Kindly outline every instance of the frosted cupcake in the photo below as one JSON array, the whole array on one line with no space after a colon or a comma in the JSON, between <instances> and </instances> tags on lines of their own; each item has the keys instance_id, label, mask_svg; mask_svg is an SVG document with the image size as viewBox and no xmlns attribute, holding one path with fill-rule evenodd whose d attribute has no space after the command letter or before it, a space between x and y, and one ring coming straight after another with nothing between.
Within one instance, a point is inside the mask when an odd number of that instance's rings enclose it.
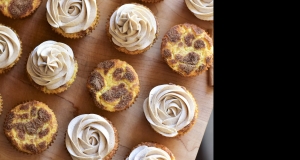
<instances>
[{"instance_id":1,"label":"frosted cupcake","mask_svg":"<svg viewBox=\"0 0 300 160\"><path fill-rule=\"evenodd\" d=\"M73 53L72 49L66 44L49 40L42 43L35 48L31 53L28 58L26 67L29 79L36 88L48 94L55 94L60 93L66 90L75 80L78 69L78 65Z\"/></svg>"},{"instance_id":2,"label":"frosted cupcake","mask_svg":"<svg viewBox=\"0 0 300 160\"><path fill-rule=\"evenodd\" d=\"M18 62L20 57L22 53L22 49L21 42L16 32L10 28L1 24L0 25L0 74L4 73L10 69Z\"/></svg>"},{"instance_id":3,"label":"frosted cupcake","mask_svg":"<svg viewBox=\"0 0 300 160\"><path fill-rule=\"evenodd\" d=\"M213 8L213 0L185 0L185 2L189 10L198 18L202 20L209 21L213 21Z\"/></svg>"},{"instance_id":4,"label":"frosted cupcake","mask_svg":"<svg viewBox=\"0 0 300 160\"><path fill-rule=\"evenodd\" d=\"M142 53L150 49L153 44L156 40L159 32L158 22L153 14L150 9L143 5L135 3L131 3L129 4L125 4L117 8L110 17L109 21L107 22L106 31L110 41L111 41L116 49L124 53L133 55Z\"/></svg>"},{"instance_id":5,"label":"frosted cupcake","mask_svg":"<svg viewBox=\"0 0 300 160\"><path fill-rule=\"evenodd\" d=\"M96 114L82 114L72 119L68 126L65 141L66 147L71 156L73 160L85 159L86 160L104 159L107 160L112 158L116 152L118 145L118 136L116 128L112 124L109 120Z\"/></svg>"},{"instance_id":6,"label":"frosted cupcake","mask_svg":"<svg viewBox=\"0 0 300 160\"><path fill-rule=\"evenodd\" d=\"M147 120L150 124L153 129L158 133L166 137L175 137L180 136L184 134L191 129L197 119L198 111L197 105L195 100L191 93L184 87L178 85L172 84L163 84L165 85L160 85L153 88L150 92L149 97L145 99L143 106L144 113Z\"/></svg>"},{"instance_id":7,"label":"frosted cupcake","mask_svg":"<svg viewBox=\"0 0 300 160\"><path fill-rule=\"evenodd\" d=\"M46 6L47 12L46 14L48 23L49 23L54 31L60 34L65 37L70 38L80 38L85 36L92 32L95 28L98 22L99 18L99 13L97 7L96 0L84 0L80 1L76 0L48 0Z\"/></svg>"},{"instance_id":8,"label":"frosted cupcake","mask_svg":"<svg viewBox=\"0 0 300 160\"><path fill-rule=\"evenodd\" d=\"M129 155L125 160L140 160L144 159L155 160L175 160L175 157L171 151L165 146L161 144L152 142L142 142L133 148Z\"/></svg>"}]
</instances>

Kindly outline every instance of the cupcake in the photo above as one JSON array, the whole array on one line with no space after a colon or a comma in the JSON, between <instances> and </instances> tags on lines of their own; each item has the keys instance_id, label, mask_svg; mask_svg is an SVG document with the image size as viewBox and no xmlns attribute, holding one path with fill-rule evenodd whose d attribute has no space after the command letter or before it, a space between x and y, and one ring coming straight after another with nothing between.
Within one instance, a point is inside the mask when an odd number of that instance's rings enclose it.
<instances>
[{"instance_id":1,"label":"cupcake","mask_svg":"<svg viewBox=\"0 0 300 160\"><path fill-rule=\"evenodd\" d=\"M198 110L196 102L193 96L185 87L173 84L162 84L164 85L159 85L155 87L150 91L149 96L145 100L143 104L143 109L145 116L147 120L155 131L163 136L168 137L175 137L182 136L190 130L195 123L198 115Z\"/></svg>"},{"instance_id":2,"label":"cupcake","mask_svg":"<svg viewBox=\"0 0 300 160\"><path fill-rule=\"evenodd\" d=\"M106 29L107 34L114 47L119 51L124 53L133 55L142 53L150 49L156 40L159 32L159 25L155 17L150 9L143 5L135 3L131 3L129 4L125 4L117 8L110 17L109 21L107 22Z\"/></svg>"},{"instance_id":3,"label":"cupcake","mask_svg":"<svg viewBox=\"0 0 300 160\"><path fill-rule=\"evenodd\" d=\"M191 12L199 19L207 21L213 21L214 10L213 5L214 7L213 0L185 0L186 5Z\"/></svg>"},{"instance_id":4,"label":"cupcake","mask_svg":"<svg viewBox=\"0 0 300 160\"><path fill-rule=\"evenodd\" d=\"M3 101L0 93L0 116L2 112L2 107Z\"/></svg>"},{"instance_id":5,"label":"cupcake","mask_svg":"<svg viewBox=\"0 0 300 160\"><path fill-rule=\"evenodd\" d=\"M18 62L20 57L21 57L22 51L22 47L21 42L16 32L10 28L1 24L0 25L0 74L4 73L10 69Z\"/></svg>"},{"instance_id":6,"label":"cupcake","mask_svg":"<svg viewBox=\"0 0 300 160\"><path fill-rule=\"evenodd\" d=\"M46 10L47 10L46 14L47 20L53 30L59 34L67 38L81 38L91 33L95 29L99 19L100 15L98 11L96 0L85 0L79 1L71 0L48 0L46 6Z\"/></svg>"},{"instance_id":7,"label":"cupcake","mask_svg":"<svg viewBox=\"0 0 300 160\"><path fill-rule=\"evenodd\" d=\"M193 24L185 23L183 24L179 24L174 26L166 33L162 39L161 48L161 53L162 57L172 70L185 77L190 77L199 75L208 69L212 65L213 61L213 45L212 38L203 29Z\"/></svg>"},{"instance_id":8,"label":"cupcake","mask_svg":"<svg viewBox=\"0 0 300 160\"><path fill-rule=\"evenodd\" d=\"M36 10L40 5L42 1L43 0L0 0L0 9L4 16L14 19L19 19L24 18L30 15L36 11Z\"/></svg>"},{"instance_id":9,"label":"cupcake","mask_svg":"<svg viewBox=\"0 0 300 160\"><path fill-rule=\"evenodd\" d=\"M164 0L139 0L146 3L154 3L159 2Z\"/></svg>"},{"instance_id":10,"label":"cupcake","mask_svg":"<svg viewBox=\"0 0 300 160\"><path fill-rule=\"evenodd\" d=\"M33 101L26 102L18 105L11 110L7 115L4 121L4 133L7 138L16 149L24 153L33 154L37 154L42 152L46 150L53 142L56 136L58 130L58 126L57 121L55 115L51 109L45 104L41 102L33 100Z\"/></svg>"},{"instance_id":11,"label":"cupcake","mask_svg":"<svg viewBox=\"0 0 300 160\"><path fill-rule=\"evenodd\" d=\"M139 80L138 76L133 67L126 62L118 59L110 59L112 60L107 60L99 63L95 69L91 73L87 81L87 87L91 95L96 106L102 109L110 112L121 111L126 109L130 107L135 101L137 97L140 90L139 84Z\"/></svg>"},{"instance_id":12,"label":"cupcake","mask_svg":"<svg viewBox=\"0 0 300 160\"><path fill-rule=\"evenodd\" d=\"M175 160L175 157L171 151L165 146L161 144L153 142L142 142L133 148L130 153L125 160L139 160L143 159L160 160Z\"/></svg>"},{"instance_id":13,"label":"cupcake","mask_svg":"<svg viewBox=\"0 0 300 160\"><path fill-rule=\"evenodd\" d=\"M109 120L103 117L96 114L82 114L72 119L68 126L65 141L66 147L71 156L73 160L83 159L88 160L103 159L107 160L112 158L115 154L118 148L118 134L116 129Z\"/></svg>"},{"instance_id":14,"label":"cupcake","mask_svg":"<svg viewBox=\"0 0 300 160\"><path fill-rule=\"evenodd\" d=\"M70 86L75 80L78 69L78 65L73 53L72 49L67 45L63 43L49 40L42 43L36 47L31 53L28 58L26 68L29 79L36 88L48 94L57 94L67 90Z\"/></svg>"}]
</instances>

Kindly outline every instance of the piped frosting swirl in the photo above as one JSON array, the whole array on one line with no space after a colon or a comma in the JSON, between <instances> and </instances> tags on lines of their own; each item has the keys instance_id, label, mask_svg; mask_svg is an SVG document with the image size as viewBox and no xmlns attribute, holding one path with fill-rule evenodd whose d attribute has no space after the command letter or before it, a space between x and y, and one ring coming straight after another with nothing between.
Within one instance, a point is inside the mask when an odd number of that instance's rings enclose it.
<instances>
[{"instance_id":1,"label":"piped frosting swirl","mask_svg":"<svg viewBox=\"0 0 300 160\"><path fill-rule=\"evenodd\" d=\"M17 59L19 56L21 49L21 43L15 32L11 29L10 28L0 24L0 68L4 68L7 67L17 60Z\"/></svg>"},{"instance_id":2,"label":"piped frosting swirl","mask_svg":"<svg viewBox=\"0 0 300 160\"><path fill-rule=\"evenodd\" d=\"M150 92L149 97L145 99L143 106L144 113L146 118L154 130L166 137L173 137L177 136L179 131L185 127L190 124L194 117L195 113L195 108L197 105L193 97L187 90L180 86L172 84L163 84L165 85L160 85L153 88Z\"/></svg>"},{"instance_id":3,"label":"piped frosting swirl","mask_svg":"<svg viewBox=\"0 0 300 160\"><path fill-rule=\"evenodd\" d=\"M111 34L113 43L118 46L123 47L130 51L142 50L149 46L154 40L156 38L157 26L156 20L150 9L142 5L131 3L133 4L125 4L121 6L114 12L110 18L109 29L109 33Z\"/></svg>"},{"instance_id":4,"label":"piped frosting swirl","mask_svg":"<svg viewBox=\"0 0 300 160\"><path fill-rule=\"evenodd\" d=\"M136 148L130 153L129 157L126 158L126 160L143 160L141 159L150 160L171 160L171 158L169 154L165 151L159 148L153 147L149 147L145 145L141 145Z\"/></svg>"},{"instance_id":5,"label":"piped frosting swirl","mask_svg":"<svg viewBox=\"0 0 300 160\"><path fill-rule=\"evenodd\" d=\"M35 83L41 86L46 86L49 90L56 89L65 84L71 79L74 73L75 69L75 64L74 55L72 49L66 44L49 40L44 42L39 45L33 50L29 56L27 63L27 71L30 76Z\"/></svg>"},{"instance_id":6,"label":"piped frosting swirl","mask_svg":"<svg viewBox=\"0 0 300 160\"><path fill-rule=\"evenodd\" d=\"M47 20L50 25L55 28L60 28L66 33L74 33L82 31L88 29L96 18L97 16L97 9L96 0L48 0L46 6L47 11L46 16L47 14Z\"/></svg>"},{"instance_id":7,"label":"piped frosting swirl","mask_svg":"<svg viewBox=\"0 0 300 160\"><path fill-rule=\"evenodd\" d=\"M213 0L185 0L185 2L190 11L198 18L203 20L212 21L213 19Z\"/></svg>"},{"instance_id":8,"label":"piped frosting swirl","mask_svg":"<svg viewBox=\"0 0 300 160\"><path fill-rule=\"evenodd\" d=\"M113 126L104 118L98 115L94 114L82 114L72 119L68 126L68 129L66 135L66 139L65 141L67 149L74 160L82 160L80 159L89 160L102 159L106 156L113 150L115 145L116 139Z\"/></svg>"}]
</instances>

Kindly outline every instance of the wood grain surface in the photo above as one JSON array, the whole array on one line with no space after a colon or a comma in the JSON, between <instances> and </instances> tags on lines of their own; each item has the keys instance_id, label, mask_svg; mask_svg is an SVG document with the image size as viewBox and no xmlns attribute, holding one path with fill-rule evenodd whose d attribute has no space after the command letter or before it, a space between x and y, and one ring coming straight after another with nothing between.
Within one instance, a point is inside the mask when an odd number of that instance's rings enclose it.
<instances>
[{"instance_id":1,"label":"wood grain surface","mask_svg":"<svg viewBox=\"0 0 300 160\"><path fill-rule=\"evenodd\" d=\"M92 33L85 37L80 39L71 39L65 38L52 31L46 19L46 0L44 0L34 14L24 19L10 19L0 14L0 23L10 27L16 31L22 42L22 48L23 54L16 66L6 73L0 75L0 90L3 100L3 111L0 117L0 160L23 159L30 160L41 159L69 160L71 157L65 147L64 139L68 124L74 117L80 114L95 113L107 118L112 122L119 132L120 143L116 154L112 160L122 160L129 154L130 150L140 142L151 141L163 144L170 149L178 160L195 160L200 145L213 107L213 87L209 85L207 71L196 77L183 77L171 70L161 57L160 52L161 40L163 36L172 26L186 22L195 24L208 31L212 32L213 22L202 21L196 18L188 9L185 4L184 0L165 0L161 2L152 4L146 4L136 0L97 0L100 12L100 19L96 28ZM145 118L142 107L143 102L152 88L158 85L167 83L172 83L184 86L194 95L200 111L196 123L191 130L180 138L167 138L160 135L153 130ZM4 119L9 110L18 104L30 100L37 100L45 103L55 112L59 125L58 134L53 144L45 151L37 155L29 155L16 151L6 138L3 132L3 125ZM114 58L126 61L133 66L139 76L140 82L140 93L134 104L128 109L124 111L112 113L97 108L94 104L89 94L86 86L86 82L89 75L99 62ZM54 95L45 94L32 86L25 73L25 67L27 58L31 51L38 45L47 40L52 40L65 43L72 48L79 65L79 70L75 81L68 90L62 93ZM158 39L151 49L144 53L139 55L127 55L116 50L108 40L105 30L105 25L110 14L120 5L133 2L140 3L149 7L157 18L160 25L160 31Z\"/></svg>"}]
</instances>

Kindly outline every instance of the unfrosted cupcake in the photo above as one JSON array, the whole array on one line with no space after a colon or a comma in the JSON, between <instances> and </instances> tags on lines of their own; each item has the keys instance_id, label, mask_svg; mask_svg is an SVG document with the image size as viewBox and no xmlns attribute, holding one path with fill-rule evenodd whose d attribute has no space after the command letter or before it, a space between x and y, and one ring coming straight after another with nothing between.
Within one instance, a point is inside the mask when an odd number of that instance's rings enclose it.
<instances>
[{"instance_id":1,"label":"unfrosted cupcake","mask_svg":"<svg viewBox=\"0 0 300 160\"><path fill-rule=\"evenodd\" d=\"M144 159L155 160L175 160L175 157L173 153L165 146L161 144L153 142L142 142L133 148L130 153L125 160L140 160Z\"/></svg>"},{"instance_id":2,"label":"unfrosted cupcake","mask_svg":"<svg viewBox=\"0 0 300 160\"><path fill-rule=\"evenodd\" d=\"M115 154L118 148L118 143L119 143L117 130L110 121L103 117L96 114L82 114L72 119L68 126L65 141L66 147L71 156L73 160L77 160L81 159L88 160L103 159L107 160L112 158Z\"/></svg>"},{"instance_id":3,"label":"unfrosted cupcake","mask_svg":"<svg viewBox=\"0 0 300 160\"><path fill-rule=\"evenodd\" d=\"M214 7L213 0L185 0L185 2L189 10L198 18L202 20L209 21L213 21L214 17L214 10L213 5Z\"/></svg>"},{"instance_id":4,"label":"unfrosted cupcake","mask_svg":"<svg viewBox=\"0 0 300 160\"><path fill-rule=\"evenodd\" d=\"M0 116L2 112L2 108L3 102L1 94L0 95Z\"/></svg>"},{"instance_id":5,"label":"unfrosted cupcake","mask_svg":"<svg viewBox=\"0 0 300 160\"><path fill-rule=\"evenodd\" d=\"M180 136L184 134L191 129L193 125L194 125L198 115L198 108L195 100L193 96L185 87L173 84L162 84L164 85L159 85L153 88L149 93L149 97L145 99L143 106L143 110L146 118L149 123L154 130L158 133L166 137L175 137Z\"/></svg>"},{"instance_id":6,"label":"unfrosted cupcake","mask_svg":"<svg viewBox=\"0 0 300 160\"><path fill-rule=\"evenodd\" d=\"M151 48L151 47L155 42L157 38L159 31L159 27L158 22L150 9L143 5L135 3L131 3L129 4L125 4L117 8L110 17L109 21L107 23L106 27L106 31L110 41L111 41L116 49L124 53L133 55L142 53L146 51Z\"/></svg>"},{"instance_id":7,"label":"unfrosted cupcake","mask_svg":"<svg viewBox=\"0 0 300 160\"><path fill-rule=\"evenodd\" d=\"M21 42L16 32L9 27L8 27L4 25L0 24L0 74L4 73L10 69L18 62L20 57L21 57L22 51L22 47Z\"/></svg>"},{"instance_id":8,"label":"unfrosted cupcake","mask_svg":"<svg viewBox=\"0 0 300 160\"><path fill-rule=\"evenodd\" d=\"M73 53L72 49L67 45L63 43L49 40L42 43L35 48L31 53L28 58L26 67L28 76L33 85L38 89L48 94L55 94L60 93L68 89L75 80L78 69L78 65Z\"/></svg>"},{"instance_id":9,"label":"unfrosted cupcake","mask_svg":"<svg viewBox=\"0 0 300 160\"><path fill-rule=\"evenodd\" d=\"M139 80L138 76L133 67L125 61L117 59L110 59L112 60L101 61L97 66L91 73L87 81L87 87L91 95L96 106L104 110L111 112L122 111L130 107L135 101L140 91Z\"/></svg>"},{"instance_id":10,"label":"unfrosted cupcake","mask_svg":"<svg viewBox=\"0 0 300 160\"><path fill-rule=\"evenodd\" d=\"M46 6L47 11L46 15L48 23L49 23L54 31L65 37L70 38L80 38L85 36L92 32L95 29L99 19L99 12L97 6L96 0L84 0L80 1L76 0L48 0Z\"/></svg>"},{"instance_id":11,"label":"unfrosted cupcake","mask_svg":"<svg viewBox=\"0 0 300 160\"><path fill-rule=\"evenodd\" d=\"M159 2L164 0L139 0L146 3L154 3Z\"/></svg>"},{"instance_id":12,"label":"unfrosted cupcake","mask_svg":"<svg viewBox=\"0 0 300 160\"><path fill-rule=\"evenodd\" d=\"M0 9L4 16L14 19L19 19L24 18L34 13L40 5L42 1L43 0L0 0Z\"/></svg>"},{"instance_id":13,"label":"unfrosted cupcake","mask_svg":"<svg viewBox=\"0 0 300 160\"><path fill-rule=\"evenodd\" d=\"M183 24L179 24L172 27L167 32L162 39L161 48L161 53L162 57L172 70L181 75L185 77L190 77L199 75L208 69L213 63L213 43L212 39L205 30L193 24L185 23Z\"/></svg>"},{"instance_id":14,"label":"unfrosted cupcake","mask_svg":"<svg viewBox=\"0 0 300 160\"><path fill-rule=\"evenodd\" d=\"M46 150L53 142L56 136L58 129L58 124L54 113L45 103L34 100L20 104L15 107L9 112L8 112L4 122L4 133L7 138L15 148L19 151L30 154L37 154L42 152Z\"/></svg>"}]
</instances>

